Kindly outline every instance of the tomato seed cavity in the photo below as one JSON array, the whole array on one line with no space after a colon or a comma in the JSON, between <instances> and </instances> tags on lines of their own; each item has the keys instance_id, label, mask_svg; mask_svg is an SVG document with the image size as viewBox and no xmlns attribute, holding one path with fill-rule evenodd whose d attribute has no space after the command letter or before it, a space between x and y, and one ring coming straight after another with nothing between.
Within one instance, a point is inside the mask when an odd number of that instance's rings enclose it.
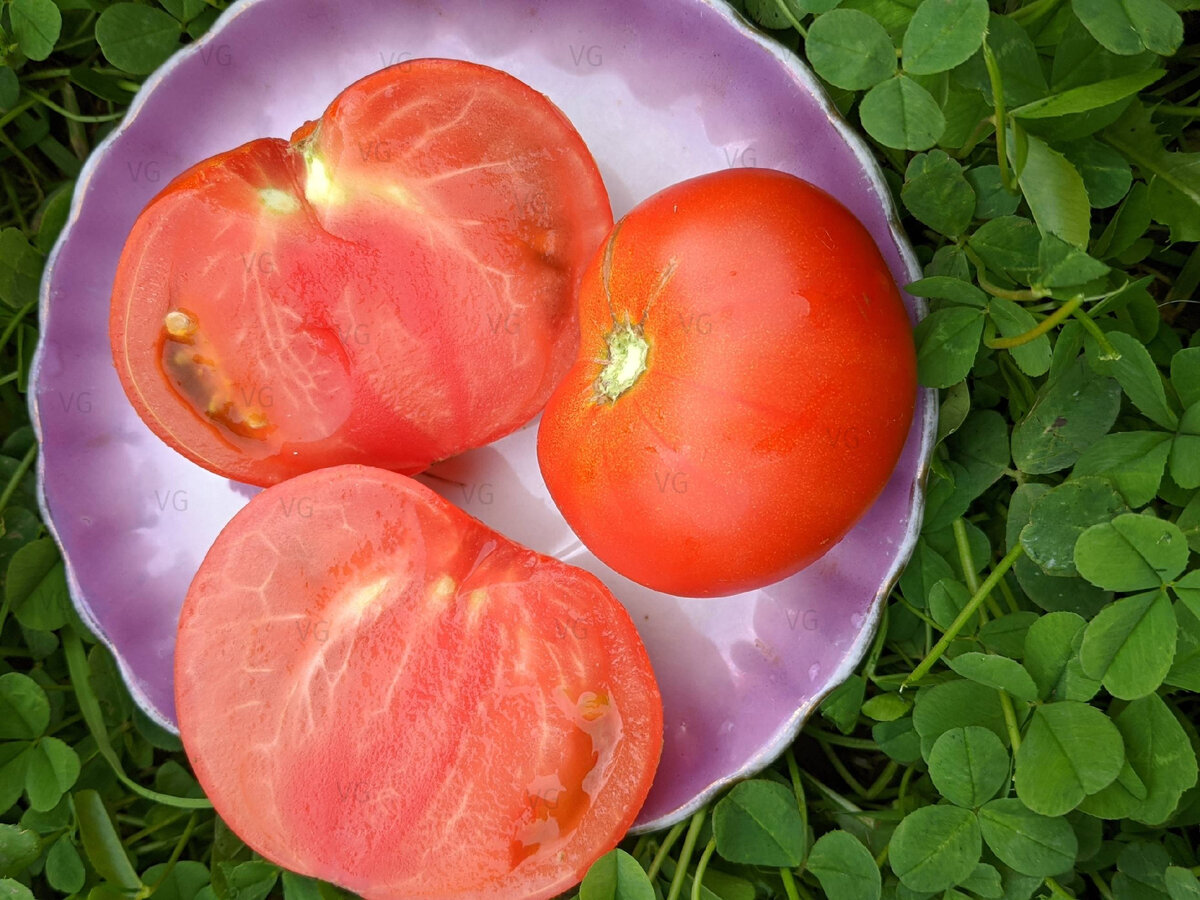
<instances>
[{"instance_id":1,"label":"tomato seed cavity","mask_svg":"<svg viewBox=\"0 0 1200 900\"><path fill-rule=\"evenodd\" d=\"M180 308L171 310L164 316L161 364L169 384L194 410L228 435L263 441L275 430L260 404L237 403L237 391L229 378L222 374L218 360L218 350L201 330L198 315ZM243 399L262 393L242 390Z\"/></svg>"}]
</instances>

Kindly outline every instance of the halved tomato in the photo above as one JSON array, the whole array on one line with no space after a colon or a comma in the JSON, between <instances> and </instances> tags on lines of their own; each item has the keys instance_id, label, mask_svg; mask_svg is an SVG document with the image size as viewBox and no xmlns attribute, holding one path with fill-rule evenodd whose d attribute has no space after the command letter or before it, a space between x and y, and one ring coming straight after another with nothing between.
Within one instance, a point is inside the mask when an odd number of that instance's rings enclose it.
<instances>
[{"instance_id":1,"label":"halved tomato","mask_svg":"<svg viewBox=\"0 0 1200 900\"><path fill-rule=\"evenodd\" d=\"M537 414L569 365L579 341L575 294L583 268L613 221L606 192L592 157L567 118L547 98L505 72L461 61L426 59L394 65L361 79L339 94L319 121L307 123L288 140L260 139L200 163L173 180L141 213L124 247L113 288L110 334L117 370L133 406L153 431L192 461L228 477L264 486L321 466L362 462L408 473L511 432Z\"/></svg>"},{"instance_id":2,"label":"halved tomato","mask_svg":"<svg viewBox=\"0 0 1200 900\"><path fill-rule=\"evenodd\" d=\"M366 467L342 466L302 475L258 494L220 534L191 585L182 611L175 662L177 712L183 743L201 784L220 815L253 849L282 866L345 886L369 900L443 898L522 900L553 897L580 880L590 863L613 847L630 827L648 791L662 746L662 703L645 650L626 611L594 576L514 544L406 476Z\"/></svg>"},{"instance_id":3,"label":"halved tomato","mask_svg":"<svg viewBox=\"0 0 1200 900\"><path fill-rule=\"evenodd\" d=\"M654 589L683 596L721 596L754 589L790 576L819 557L850 529L883 490L900 455L910 426L916 395L916 357L910 321L894 280L868 230L828 193L790 174L764 169L736 169L685 180L642 202L618 223L586 272L581 293L582 342L576 363L548 403L539 427L538 456L547 487L568 522L586 545L617 572Z\"/></svg>"}]
</instances>

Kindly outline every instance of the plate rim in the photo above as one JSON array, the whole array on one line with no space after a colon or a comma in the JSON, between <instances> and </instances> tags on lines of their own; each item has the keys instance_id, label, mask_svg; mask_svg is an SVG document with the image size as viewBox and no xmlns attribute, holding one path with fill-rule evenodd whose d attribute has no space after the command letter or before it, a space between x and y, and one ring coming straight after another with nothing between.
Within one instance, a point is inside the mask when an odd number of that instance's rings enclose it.
<instances>
[{"instance_id":1,"label":"plate rim","mask_svg":"<svg viewBox=\"0 0 1200 900\"><path fill-rule=\"evenodd\" d=\"M924 403L907 525L880 587L870 601L869 612L853 642L821 688L782 721L770 739L738 769L712 781L690 801L650 821L634 823L630 835L660 830L688 819L729 786L763 771L793 743L818 705L855 671L876 635L888 596L912 556L922 527L926 490L938 420L937 389L918 387L918 401ZM121 121L93 148L76 179L68 216L46 259L38 296L39 337L30 368L27 401L31 423L39 448L45 447L38 392L51 314L50 287L57 259L80 218L84 198L101 160L134 123L157 87L185 62L203 52L235 19L265 0L235 0L203 36L178 50L144 80ZM693 3L714 13L741 38L757 45L817 102L839 138L853 154L882 206L890 235L911 280L921 277L922 269L902 227L898 209L879 164L863 137L847 122L807 64L796 54L757 28L724 0L673 0L681 9ZM65 551L45 493L45 454L39 449L36 462L36 497L42 520L61 552L72 606L92 635L109 650L135 703L150 720L176 736L179 728L160 714L138 683L131 668L91 612L70 557ZM919 322L928 314L928 302L899 286Z\"/></svg>"}]
</instances>

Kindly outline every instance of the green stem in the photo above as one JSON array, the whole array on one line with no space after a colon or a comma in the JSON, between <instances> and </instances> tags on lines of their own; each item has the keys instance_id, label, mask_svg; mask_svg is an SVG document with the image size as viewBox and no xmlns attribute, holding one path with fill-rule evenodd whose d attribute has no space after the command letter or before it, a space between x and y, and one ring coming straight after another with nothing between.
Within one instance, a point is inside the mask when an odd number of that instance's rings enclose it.
<instances>
[{"instance_id":1,"label":"green stem","mask_svg":"<svg viewBox=\"0 0 1200 900\"><path fill-rule=\"evenodd\" d=\"M953 521L952 528L960 563L968 588L973 594L977 592L980 584L978 575L975 570L968 537L965 520L960 516Z\"/></svg>"},{"instance_id":2,"label":"green stem","mask_svg":"<svg viewBox=\"0 0 1200 900\"><path fill-rule=\"evenodd\" d=\"M1003 288L989 281L984 274L986 266L982 259L968 246L963 245L962 249L967 257L976 267L977 271L976 275L979 285L985 292L994 296L1018 302L1029 302L1043 300L1046 295L1042 292L1031 289L1009 289Z\"/></svg>"},{"instance_id":3,"label":"green stem","mask_svg":"<svg viewBox=\"0 0 1200 900\"><path fill-rule=\"evenodd\" d=\"M1093 873L1091 876L1092 880L1101 896L1105 900L1114 900L1114 897L1109 887L1098 874Z\"/></svg>"},{"instance_id":4,"label":"green stem","mask_svg":"<svg viewBox=\"0 0 1200 900\"><path fill-rule=\"evenodd\" d=\"M691 860L699 834L707 815L707 808L698 811L692 816L666 898L666 900L679 900L685 876Z\"/></svg>"},{"instance_id":5,"label":"green stem","mask_svg":"<svg viewBox=\"0 0 1200 900\"><path fill-rule=\"evenodd\" d=\"M12 318L8 320L8 325L4 326L4 331L0 333L0 351L8 346L8 342L22 321L37 304L37 300L31 300L14 313Z\"/></svg>"},{"instance_id":6,"label":"green stem","mask_svg":"<svg viewBox=\"0 0 1200 900\"><path fill-rule=\"evenodd\" d=\"M2 630L7 618L10 607L10 595L8 591L5 590L3 600L0 600L0 630Z\"/></svg>"},{"instance_id":7,"label":"green stem","mask_svg":"<svg viewBox=\"0 0 1200 900\"><path fill-rule=\"evenodd\" d=\"M894 760L889 760L884 769L868 789L864 797L868 800L875 800L883 791L890 782L899 768L899 764Z\"/></svg>"},{"instance_id":8,"label":"green stem","mask_svg":"<svg viewBox=\"0 0 1200 900\"><path fill-rule=\"evenodd\" d=\"M974 564L967 532L965 519L959 516L952 525L961 566L963 570L968 589L973 593L978 591L980 582ZM995 599L989 595L985 600L985 604L993 616L998 618L1004 614ZM982 615L981 607L981 624L986 624L986 618Z\"/></svg>"},{"instance_id":9,"label":"green stem","mask_svg":"<svg viewBox=\"0 0 1200 900\"><path fill-rule=\"evenodd\" d=\"M1165 299L1166 303L1175 303L1188 300L1200 285L1200 243L1191 252L1168 290Z\"/></svg>"},{"instance_id":10,"label":"green stem","mask_svg":"<svg viewBox=\"0 0 1200 900\"><path fill-rule=\"evenodd\" d=\"M58 43L54 46L56 51L65 51L80 46L95 46L96 40L93 33L88 33L71 40Z\"/></svg>"},{"instance_id":11,"label":"green stem","mask_svg":"<svg viewBox=\"0 0 1200 900\"><path fill-rule=\"evenodd\" d=\"M1068 900L1074 900L1073 896L1067 892L1051 877L1046 877L1043 882L1050 888L1052 896L1056 897L1065 898Z\"/></svg>"},{"instance_id":12,"label":"green stem","mask_svg":"<svg viewBox=\"0 0 1200 900\"><path fill-rule=\"evenodd\" d=\"M993 126L993 121L991 116L982 118L971 133L964 145L950 154L954 158L959 160L967 158L974 150L979 141L983 138L988 129Z\"/></svg>"},{"instance_id":13,"label":"green stem","mask_svg":"<svg viewBox=\"0 0 1200 900\"><path fill-rule=\"evenodd\" d=\"M925 623L927 627L936 627L936 622L921 610L914 606L901 596L897 602L915 617Z\"/></svg>"},{"instance_id":14,"label":"green stem","mask_svg":"<svg viewBox=\"0 0 1200 900\"><path fill-rule=\"evenodd\" d=\"M54 735L73 725L83 720L81 715L76 714L67 717L50 727L45 734ZM55 686L66 690L70 690L70 685Z\"/></svg>"},{"instance_id":15,"label":"green stem","mask_svg":"<svg viewBox=\"0 0 1200 900\"><path fill-rule=\"evenodd\" d=\"M1061 0L1033 0L1035 1L1014 11L1010 17L1026 28L1045 17L1057 7Z\"/></svg>"},{"instance_id":16,"label":"green stem","mask_svg":"<svg viewBox=\"0 0 1200 900\"><path fill-rule=\"evenodd\" d=\"M1020 732L1011 698L1007 691L1002 690L998 691L1007 730L1013 753L1020 749L1021 742Z\"/></svg>"},{"instance_id":17,"label":"green stem","mask_svg":"<svg viewBox=\"0 0 1200 900\"><path fill-rule=\"evenodd\" d=\"M670 829L656 853L647 872L648 878L652 881L656 878L670 850L686 826L687 822L679 822Z\"/></svg>"},{"instance_id":18,"label":"green stem","mask_svg":"<svg viewBox=\"0 0 1200 900\"><path fill-rule=\"evenodd\" d=\"M1178 77L1164 84L1156 85L1149 93L1158 96L1164 97L1173 94L1196 79L1200 77L1200 68L1196 67L1191 67L1191 69Z\"/></svg>"},{"instance_id":19,"label":"green stem","mask_svg":"<svg viewBox=\"0 0 1200 900\"><path fill-rule=\"evenodd\" d=\"M1016 613L1021 611L1020 606L1010 587L1005 579L1001 579L998 586L1011 612Z\"/></svg>"},{"instance_id":20,"label":"green stem","mask_svg":"<svg viewBox=\"0 0 1200 900\"><path fill-rule=\"evenodd\" d=\"M954 520L954 539L958 547L958 553L964 572L970 573L967 577L967 585L974 594L979 591L979 577L975 572L975 561L971 555L971 544L967 537L967 523L961 516ZM1007 691L1000 690L1000 704L1004 711L1004 720L1007 724L1009 737L1013 742L1014 754L1021 745L1021 734L1017 729L1017 717ZM1005 614L989 593L985 599L988 607L997 618ZM979 615L983 618L983 607L979 608ZM1004 583L1002 577L999 583Z\"/></svg>"},{"instance_id":21,"label":"green stem","mask_svg":"<svg viewBox=\"0 0 1200 900\"><path fill-rule=\"evenodd\" d=\"M785 752L785 757L789 775L800 814L803 834L807 837L808 831L808 812L805 792L803 786L799 767L794 755L793 749L790 745Z\"/></svg>"},{"instance_id":22,"label":"green stem","mask_svg":"<svg viewBox=\"0 0 1200 900\"><path fill-rule=\"evenodd\" d=\"M8 172L4 171L0 171L0 179L3 183L6 196L12 208L15 217L22 231L28 234L30 230L28 221L25 215L24 210Z\"/></svg>"},{"instance_id":23,"label":"green stem","mask_svg":"<svg viewBox=\"0 0 1200 900\"><path fill-rule=\"evenodd\" d=\"M140 841L175 823L180 819L190 814L188 810L180 810L151 825L145 827L129 836L123 842L126 846L131 847Z\"/></svg>"},{"instance_id":24,"label":"green stem","mask_svg":"<svg viewBox=\"0 0 1200 900\"><path fill-rule=\"evenodd\" d=\"M775 6L778 7L784 18L790 22L792 27L796 29L805 40L808 40L808 32L803 25L800 24L800 20L796 18L783 0L775 0Z\"/></svg>"},{"instance_id":25,"label":"green stem","mask_svg":"<svg viewBox=\"0 0 1200 900\"><path fill-rule=\"evenodd\" d=\"M860 797L865 796L866 790L840 760L835 752L827 745L822 743L820 745L827 758L837 773L854 794Z\"/></svg>"},{"instance_id":26,"label":"green stem","mask_svg":"<svg viewBox=\"0 0 1200 900\"><path fill-rule=\"evenodd\" d=\"M696 871L693 876L693 883L691 893L691 900L701 900L702 885L703 877L707 868L708 863L716 848L716 842L714 837L707 844L698 862Z\"/></svg>"},{"instance_id":27,"label":"green stem","mask_svg":"<svg viewBox=\"0 0 1200 900\"><path fill-rule=\"evenodd\" d=\"M823 730L814 726L806 726L805 734L819 741L833 745L852 749L876 751L880 748L875 741L869 739L849 737Z\"/></svg>"},{"instance_id":28,"label":"green stem","mask_svg":"<svg viewBox=\"0 0 1200 900\"><path fill-rule=\"evenodd\" d=\"M1097 342L1101 350L1101 360L1117 360L1121 358L1120 352L1113 346L1104 333L1088 313L1082 309L1076 308L1072 313L1085 329Z\"/></svg>"},{"instance_id":29,"label":"green stem","mask_svg":"<svg viewBox=\"0 0 1200 900\"><path fill-rule=\"evenodd\" d=\"M1035 302L1044 299L1045 295L1032 289L1005 289L992 282L983 275L977 272L977 280L981 288L987 293L993 296L1017 302ZM973 255L969 250L967 256Z\"/></svg>"},{"instance_id":30,"label":"green stem","mask_svg":"<svg viewBox=\"0 0 1200 900\"><path fill-rule=\"evenodd\" d=\"M803 772L802 777L815 787L827 798L839 806L844 812L857 813L862 812L862 808L858 806L848 799L819 780L814 776L807 772Z\"/></svg>"},{"instance_id":31,"label":"green stem","mask_svg":"<svg viewBox=\"0 0 1200 900\"><path fill-rule=\"evenodd\" d=\"M193 810L183 832L175 846L160 876L153 885L149 886L148 896L154 894L170 875L172 870L182 853L191 836L196 823L197 812Z\"/></svg>"},{"instance_id":32,"label":"green stem","mask_svg":"<svg viewBox=\"0 0 1200 900\"><path fill-rule=\"evenodd\" d=\"M996 349L1009 349L1020 346L1030 342L1049 331L1075 312L1080 307L1084 300L1083 295L1076 295L1041 321L1033 328L1019 335L1008 337L994 338L986 341L987 346Z\"/></svg>"},{"instance_id":33,"label":"green stem","mask_svg":"<svg viewBox=\"0 0 1200 900\"><path fill-rule=\"evenodd\" d=\"M1016 185L1009 167L1006 142L1007 124L1005 102L1002 79L998 64L992 51L985 38L982 47L984 59L989 77L993 98L994 117L995 121L998 165L1003 186L1011 193L1016 193Z\"/></svg>"},{"instance_id":34,"label":"green stem","mask_svg":"<svg viewBox=\"0 0 1200 900\"><path fill-rule=\"evenodd\" d=\"M1004 611L994 597L990 595L985 598L985 606L994 618L1000 618L1005 614Z\"/></svg>"},{"instance_id":35,"label":"green stem","mask_svg":"<svg viewBox=\"0 0 1200 900\"><path fill-rule=\"evenodd\" d=\"M44 96L27 88L26 93L34 99L70 121L85 123L100 123L112 121L122 118L126 114L122 111L103 115L84 115L74 113Z\"/></svg>"},{"instance_id":36,"label":"green stem","mask_svg":"<svg viewBox=\"0 0 1200 900\"><path fill-rule=\"evenodd\" d=\"M98 15L94 10L87 14L79 23L72 38L91 37L94 39L94 22Z\"/></svg>"},{"instance_id":37,"label":"green stem","mask_svg":"<svg viewBox=\"0 0 1200 900\"><path fill-rule=\"evenodd\" d=\"M641 863L641 859L651 839L647 833L639 836L631 853L632 856Z\"/></svg>"},{"instance_id":38,"label":"green stem","mask_svg":"<svg viewBox=\"0 0 1200 900\"><path fill-rule=\"evenodd\" d=\"M47 80L60 77L68 77L72 71L68 68L53 68L27 73L23 73L21 77L24 82L38 80Z\"/></svg>"},{"instance_id":39,"label":"green stem","mask_svg":"<svg viewBox=\"0 0 1200 900\"><path fill-rule=\"evenodd\" d=\"M1200 107L1194 107L1180 106L1168 104L1162 104L1154 107L1154 112L1177 116L1193 118L1200 118Z\"/></svg>"},{"instance_id":40,"label":"green stem","mask_svg":"<svg viewBox=\"0 0 1200 900\"><path fill-rule=\"evenodd\" d=\"M0 494L0 515L4 511L23 478L31 466L38 451L38 446L35 441L29 448L13 473L4 489Z\"/></svg>"},{"instance_id":41,"label":"green stem","mask_svg":"<svg viewBox=\"0 0 1200 900\"><path fill-rule=\"evenodd\" d=\"M129 778L109 740L99 703L91 687L87 658L80 637L69 625L60 631L60 637L70 676L81 711L100 753L110 765L119 780L136 793L147 799L172 807L188 809L212 809L212 804L208 799L186 798L164 794L144 787Z\"/></svg>"},{"instance_id":42,"label":"green stem","mask_svg":"<svg viewBox=\"0 0 1200 900\"><path fill-rule=\"evenodd\" d=\"M0 129L6 126L34 105L35 101L32 99L17 105L0 117Z\"/></svg>"},{"instance_id":43,"label":"green stem","mask_svg":"<svg viewBox=\"0 0 1200 900\"><path fill-rule=\"evenodd\" d=\"M788 900L801 900L797 885L790 869L782 868L779 871Z\"/></svg>"},{"instance_id":44,"label":"green stem","mask_svg":"<svg viewBox=\"0 0 1200 900\"><path fill-rule=\"evenodd\" d=\"M882 612L877 628L876 633L863 670L864 677L869 680L873 679L878 662L884 647L889 621L887 605Z\"/></svg>"},{"instance_id":45,"label":"green stem","mask_svg":"<svg viewBox=\"0 0 1200 900\"><path fill-rule=\"evenodd\" d=\"M70 147L78 159L85 160L89 152L86 132L81 121L79 121L80 107L73 87L69 82L62 85L61 91L64 105L76 118L66 120Z\"/></svg>"},{"instance_id":46,"label":"green stem","mask_svg":"<svg viewBox=\"0 0 1200 900\"><path fill-rule=\"evenodd\" d=\"M1035 403L1037 392L1029 378L1014 361L1011 354L1000 355L997 361L999 367L1003 370L1006 378L1020 394L1026 408L1030 408ZM1010 396L1010 400L1017 399Z\"/></svg>"},{"instance_id":47,"label":"green stem","mask_svg":"<svg viewBox=\"0 0 1200 900\"><path fill-rule=\"evenodd\" d=\"M41 170L0 130L0 142L22 165L30 179L38 198L39 205L45 197L41 184L45 179Z\"/></svg>"},{"instance_id":48,"label":"green stem","mask_svg":"<svg viewBox=\"0 0 1200 900\"><path fill-rule=\"evenodd\" d=\"M999 580L1023 553L1022 545L1018 543L996 566L974 594L932 649L905 680L902 687L907 687L924 677L942 655L983 602Z\"/></svg>"}]
</instances>

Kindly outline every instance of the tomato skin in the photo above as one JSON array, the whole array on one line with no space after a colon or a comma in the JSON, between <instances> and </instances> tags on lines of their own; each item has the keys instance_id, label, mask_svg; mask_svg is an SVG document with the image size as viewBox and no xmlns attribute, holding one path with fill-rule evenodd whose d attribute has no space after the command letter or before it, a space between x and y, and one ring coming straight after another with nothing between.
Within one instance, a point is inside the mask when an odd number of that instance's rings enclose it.
<instances>
[{"instance_id":1,"label":"tomato skin","mask_svg":"<svg viewBox=\"0 0 1200 900\"><path fill-rule=\"evenodd\" d=\"M290 141L263 138L203 161L174 179L148 204L129 233L114 281L109 333L118 374L136 412L160 438L201 466L237 480L266 486L311 469L345 463L372 464L409 474L513 431L536 415L570 364L578 345L576 290L586 262L613 222L607 195L595 162L567 118L542 95L506 73L462 61L428 59L405 62L369 75L342 91L319 120L297 128Z\"/></svg>"},{"instance_id":2,"label":"tomato skin","mask_svg":"<svg viewBox=\"0 0 1200 900\"><path fill-rule=\"evenodd\" d=\"M345 886L369 900L539 900L556 896L580 880L590 864L625 836L648 792L662 748L662 704L648 658L629 615L593 575L514 544L406 476L368 467L341 466L302 475L259 493L222 531L189 589L180 620L175 663L176 701L181 737L199 782L223 819L251 848L284 867Z\"/></svg>"},{"instance_id":3,"label":"tomato skin","mask_svg":"<svg viewBox=\"0 0 1200 900\"><path fill-rule=\"evenodd\" d=\"M916 393L916 364L911 325L899 292L873 240L859 221L830 195L792 175L764 169L738 169L707 175L676 184L636 206L614 229L583 275L580 356L545 408L538 435L538 462L553 500L585 545L614 570L650 588L681 596L725 596L754 589L790 576L819 557L849 530L883 489L899 457L912 419ZM606 336L624 321L638 327L647 345L644 370L626 391L611 399L596 390L610 352Z\"/></svg>"}]
</instances>

